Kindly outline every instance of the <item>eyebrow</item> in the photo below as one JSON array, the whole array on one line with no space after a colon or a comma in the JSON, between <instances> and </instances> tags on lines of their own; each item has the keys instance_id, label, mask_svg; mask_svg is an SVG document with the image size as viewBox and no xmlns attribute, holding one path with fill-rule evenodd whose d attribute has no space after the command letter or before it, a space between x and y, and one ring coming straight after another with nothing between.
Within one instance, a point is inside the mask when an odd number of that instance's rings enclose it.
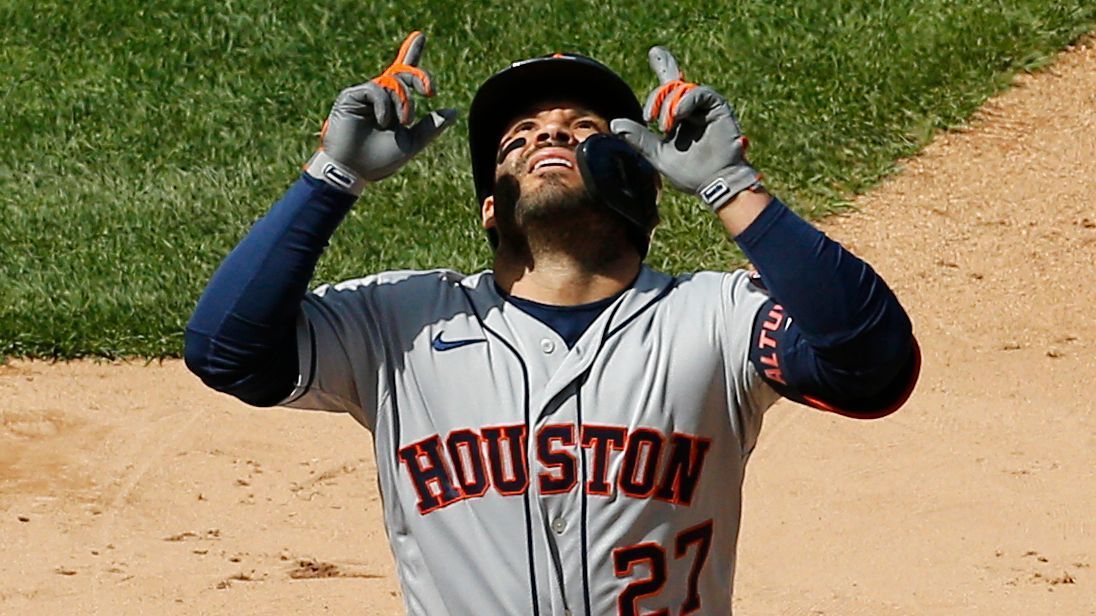
<instances>
[{"instance_id":1,"label":"eyebrow","mask_svg":"<svg viewBox=\"0 0 1096 616\"><path fill-rule=\"evenodd\" d=\"M508 129L504 134L508 134L514 132L517 128L526 123L535 121L531 118L527 118L515 121L514 121Z\"/></svg>"},{"instance_id":2,"label":"eyebrow","mask_svg":"<svg viewBox=\"0 0 1096 616\"><path fill-rule=\"evenodd\" d=\"M602 122L607 125L609 124L608 120L603 118L595 112L587 110L583 110L582 112L576 113L575 117L571 119L571 123L584 120L591 119ZM503 134L504 136L513 133L518 127L527 122L535 122L536 120L532 117L527 117L520 120L515 120Z\"/></svg>"}]
</instances>

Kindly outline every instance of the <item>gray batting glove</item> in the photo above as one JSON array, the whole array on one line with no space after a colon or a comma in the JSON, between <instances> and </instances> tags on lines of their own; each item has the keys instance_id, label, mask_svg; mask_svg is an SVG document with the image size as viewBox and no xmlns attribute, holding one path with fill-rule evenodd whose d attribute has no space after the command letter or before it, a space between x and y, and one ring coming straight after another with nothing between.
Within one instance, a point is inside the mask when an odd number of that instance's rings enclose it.
<instances>
[{"instance_id":1,"label":"gray batting glove","mask_svg":"<svg viewBox=\"0 0 1096 616\"><path fill-rule=\"evenodd\" d=\"M379 76L365 83L345 89L338 96L322 129L320 147L304 168L307 173L347 192L360 195L366 183L382 179L395 172L455 122L458 112L454 109L441 109L431 113L413 125L414 103L410 95L410 89L430 98L434 93L430 75L417 66L425 43L425 35L416 30L405 39L394 62Z\"/></svg>"},{"instance_id":2,"label":"gray batting glove","mask_svg":"<svg viewBox=\"0 0 1096 616\"><path fill-rule=\"evenodd\" d=\"M724 98L709 87L686 82L676 60L666 49L655 45L648 52L650 65L660 80L660 85L649 93L644 110L644 120L657 123L665 138L660 137L645 126L626 118L611 120L611 130L634 146L676 189L698 195L715 213L742 190L761 188L760 175L745 159L748 141L741 131L733 110Z\"/></svg>"}]
</instances>

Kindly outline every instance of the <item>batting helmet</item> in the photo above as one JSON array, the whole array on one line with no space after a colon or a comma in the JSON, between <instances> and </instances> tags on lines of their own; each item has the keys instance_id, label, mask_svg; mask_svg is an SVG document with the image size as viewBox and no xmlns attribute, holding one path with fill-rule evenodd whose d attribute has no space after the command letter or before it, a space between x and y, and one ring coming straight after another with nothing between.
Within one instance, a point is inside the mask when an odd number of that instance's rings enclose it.
<instances>
[{"instance_id":1,"label":"batting helmet","mask_svg":"<svg viewBox=\"0 0 1096 616\"><path fill-rule=\"evenodd\" d=\"M565 99L585 107L606 119L627 118L643 123L642 107L631 88L622 78L600 62L579 54L557 53L516 62L491 77L481 85L473 99L468 116L470 149L477 202L481 204L486 197L494 194L498 149L504 132L513 120L539 102ZM650 233L658 221L657 207L652 199L650 203L636 203L632 206L618 207L621 199L611 199L607 204L637 228L641 240L640 253L645 256ZM488 234L492 244L497 247L498 239L493 229ZM626 173L626 178L646 177L646 173ZM657 187L651 191L639 191L644 195L657 193ZM651 170L652 180L657 186L657 174ZM644 164L638 154L633 162Z\"/></svg>"}]
</instances>

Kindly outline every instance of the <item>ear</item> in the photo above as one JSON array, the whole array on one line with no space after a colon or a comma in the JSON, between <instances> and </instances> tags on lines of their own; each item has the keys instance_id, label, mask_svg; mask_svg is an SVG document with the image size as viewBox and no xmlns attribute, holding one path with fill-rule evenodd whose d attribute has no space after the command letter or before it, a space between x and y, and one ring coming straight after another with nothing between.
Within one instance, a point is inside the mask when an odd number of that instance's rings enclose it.
<instances>
[{"instance_id":1,"label":"ear","mask_svg":"<svg viewBox=\"0 0 1096 616\"><path fill-rule=\"evenodd\" d=\"M493 195L489 195L484 200L481 209L481 224L484 229L492 229L496 227L494 206L495 202Z\"/></svg>"}]
</instances>

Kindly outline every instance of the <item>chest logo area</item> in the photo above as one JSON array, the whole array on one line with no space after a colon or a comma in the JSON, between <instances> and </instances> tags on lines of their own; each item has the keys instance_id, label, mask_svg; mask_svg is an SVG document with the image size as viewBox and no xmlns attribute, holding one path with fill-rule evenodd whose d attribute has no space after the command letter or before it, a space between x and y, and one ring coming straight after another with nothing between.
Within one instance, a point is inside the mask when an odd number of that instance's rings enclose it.
<instances>
[{"instance_id":1,"label":"chest logo area","mask_svg":"<svg viewBox=\"0 0 1096 616\"><path fill-rule=\"evenodd\" d=\"M432 348L436 351L446 351L465 346L486 341L486 339L466 339L446 340L442 338L444 332L439 332L432 340Z\"/></svg>"},{"instance_id":2,"label":"chest logo area","mask_svg":"<svg viewBox=\"0 0 1096 616\"><path fill-rule=\"evenodd\" d=\"M655 499L688 506L698 485L711 439L680 433L665 435L659 430L641 427L630 429L623 426L558 424L544 426L534 435L535 445L529 452L526 425L513 425L454 430L447 435L437 434L403 447L398 452L399 461L418 496L418 510L423 515L463 500L481 497L493 490L503 496L523 495L534 481L541 495L583 490L588 494L609 497L617 493L636 499Z\"/></svg>"}]
</instances>

